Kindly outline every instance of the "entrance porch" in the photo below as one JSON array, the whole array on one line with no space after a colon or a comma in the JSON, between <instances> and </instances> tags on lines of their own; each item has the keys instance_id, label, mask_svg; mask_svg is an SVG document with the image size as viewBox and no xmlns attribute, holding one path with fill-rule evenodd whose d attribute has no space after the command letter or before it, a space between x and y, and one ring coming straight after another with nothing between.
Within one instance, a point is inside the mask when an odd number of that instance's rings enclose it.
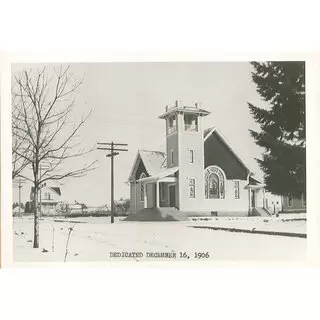
<instances>
[{"instance_id":1,"label":"entrance porch","mask_svg":"<svg viewBox=\"0 0 320 320\"><path fill-rule=\"evenodd\" d=\"M131 199L133 199L133 203L131 209L132 212L137 212L140 210L150 208L158 208L165 207L178 208L178 201L177 180L176 173L179 169L176 167L174 168L167 169L158 174L153 176L145 177L135 181L131 186L131 193L132 191Z\"/></svg>"},{"instance_id":2,"label":"entrance porch","mask_svg":"<svg viewBox=\"0 0 320 320\"><path fill-rule=\"evenodd\" d=\"M176 192L177 187L175 178L167 177L166 178L159 180L155 182L147 182L143 183L144 195L143 208L151 208L170 207L175 208L177 207L177 203L176 199L177 191Z\"/></svg>"},{"instance_id":3,"label":"entrance porch","mask_svg":"<svg viewBox=\"0 0 320 320\"><path fill-rule=\"evenodd\" d=\"M249 179L249 183L246 187L247 190L248 188L249 204L249 213L248 211L249 216L269 216L270 214L268 211L265 206L265 193L264 184L263 184L259 181L251 177Z\"/></svg>"}]
</instances>

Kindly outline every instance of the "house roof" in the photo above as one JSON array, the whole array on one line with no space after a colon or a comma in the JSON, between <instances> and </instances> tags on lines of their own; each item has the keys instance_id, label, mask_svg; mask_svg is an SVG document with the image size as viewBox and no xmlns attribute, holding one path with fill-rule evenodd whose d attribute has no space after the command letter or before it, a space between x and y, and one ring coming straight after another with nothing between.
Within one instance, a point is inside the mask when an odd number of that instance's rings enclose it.
<instances>
[{"instance_id":1,"label":"house roof","mask_svg":"<svg viewBox=\"0 0 320 320\"><path fill-rule=\"evenodd\" d=\"M61 196L61 191L59 187L49 187L57 193L57 194Z\"/></svg>"},{"instance_id":2,"label":"house roof","mask_svg":"<svg viewBox=\"0 0 320 320\"><path fill-rule=\"evenodd\" d=\"M245 187L246 189L250 188L254 190L255 189L259 189L265 187L265 184L258 179L253 176L250 176L249 178L249 182Z\"/></svg>"},{"instance_id":3,"label":"house roof","mask_svg":"<svg viewBox=\"0 0 320 320\"><path fill-rule=\"evenodd\" d=\"M178 171L179 169L180 168L176 166L168 169L165 168L163 169L158 173L152 176L146 177L138 180L136 180L141 182L152 181L156 181L161 179L172 175Z\"/></svg>"},{"instance_id":4,"label":"house roof","mask_svg":"<svg viewBox=\"0 0 320 320\"><path fill-rule=\"evenodd\" d=\"M61 196L61 189L58 187L54 187L46 186L46 187L51 189L60 196ZM34 187L31 187L31 193L34 194Z\"/></svg>"},{"instance_id":5,"label":"house roof","mask_svg":"<svg viewBox=\"0 0 320 320\"><path fill-rule=\"evenodd\" d=\"M161 171L166 169L166 156L164 152L147 150L138 150L138 152L131 171L129 178L129 180L132 179L137 168L139 163L140 158L141 159L149 176L153 176L161 172Z\"/></svg>"},{"instance_id":6,"label":"house roof","mask_svg":"<svg viewBox=\"0 0 320 320\"><path fill-rule=\"evenodd\" d=\"M263 185L263 182L256 178L257 177L251 176L249 178L249 184L252 185Z\"/></svg>"},{"instance_id":7,"label":"house roof","mask_svg":"<svg viewBox=\"0 0 320 320\"><path fill-rule=\"evenodd\" d=\"M139 150L140 155L142 160L149 175L154 175L158 173L162 170L166 168L166 156L164 152L157 151Z\"/></svg>"}]
</instances>

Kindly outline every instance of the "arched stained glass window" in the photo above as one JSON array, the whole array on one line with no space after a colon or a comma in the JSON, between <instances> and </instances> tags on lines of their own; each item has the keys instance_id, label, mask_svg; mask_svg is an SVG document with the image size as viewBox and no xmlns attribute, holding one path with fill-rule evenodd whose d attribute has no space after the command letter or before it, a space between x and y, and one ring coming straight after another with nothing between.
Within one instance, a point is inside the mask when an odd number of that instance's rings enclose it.
<instances>
[{"instance_id":1,"label":"arched stained glass window","mask_svg":"<svg viewBox=\"0 0 320 320\"><path fill-rule=\"evenodd\" d=\"M219 188L219 180L218 176L214 173L211 173L209 176L208 182L209 186L208 188L209 192L209 198L219 198L219 193L220 195Z\"/></svg>"},{"instance_id":2,"label":"arched stained glass window","mask_svg":"<svg viewBox=\"0 0 320 320\"><path fill-rule=\"evenodd\" d=\"M208 199L224 199L225 197L225 177L223 172L219 167L213 166L211 166L205 169L205 198Z\"/></svg>"}]
</instances>

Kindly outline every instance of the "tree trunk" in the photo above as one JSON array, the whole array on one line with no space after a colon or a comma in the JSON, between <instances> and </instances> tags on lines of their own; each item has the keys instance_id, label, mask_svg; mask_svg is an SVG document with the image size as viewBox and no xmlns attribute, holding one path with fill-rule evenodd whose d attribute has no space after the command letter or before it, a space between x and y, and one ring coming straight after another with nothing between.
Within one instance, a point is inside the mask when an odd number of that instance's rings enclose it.
<instances>
[{"instance_id":1,"label":"tree trunk","mask_svg":"<svg viewBox=\"0 0 320 320\"><path fill-rule=\"evenodd\" d=\"M37 189L38 187L39 186L35 185L34 200L34 237L33 248L39 248L39 219L38 202L38 193Z\"/></svg>"}]
</instances>

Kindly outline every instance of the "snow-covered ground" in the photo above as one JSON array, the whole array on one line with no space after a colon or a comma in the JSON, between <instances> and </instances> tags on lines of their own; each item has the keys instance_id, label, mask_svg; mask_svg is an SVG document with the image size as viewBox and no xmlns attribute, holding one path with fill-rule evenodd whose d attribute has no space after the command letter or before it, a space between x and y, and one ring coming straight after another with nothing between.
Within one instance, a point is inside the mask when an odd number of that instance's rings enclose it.
<instances>
[{"instance_id":1,"label":"snow-covered ground","mask_svg":"<svg viewBox=\"0 0 320 320\"><path fill-rule=\"evenodd\" d=\"M257 231L269 231L291 233L306 234L306 214L282 214L278 217L225 217L213 218L215 217L190 218L190 225L197 226L204 226L224 228L235 228L245 230L250 230L254 229Z\"/></svg>"},{"instance_id":2,"label":"snow-covered ground","mask_svg":"<svg viewBox=\"0 0 320 320\"><path fill-rule=\"evenodd\" d=\"M40 221L40 249L32 249L33 229L33 218L23 217L25 218L14 218L14 262L63 262L65 258L67 238L71 227L73 228L70 237L66 261L82 262L87 261L136 261L149 260L173 261L186 258L180 258L180 253L186 252L190 262L195 260L195 253L209 253L205 256L201 256L203 260L263 260L270 261L303 260L305 256L306 239L278 236L238 233L194 228L191 226L219 226L235 228L236 227L250 229L254 228L259 229L300 233L305 233L306 227L306 220L290 221L283 221L282 217L269 219L257 218L214 218L207 220L192 219L182 222L125 222L120 218L116 218L115 223L110 225L110 218L80 218L58 219L46 218ZM114 252L118 254L134 252L142 253L143 257L133 256L121 259L109 256ZM147 253L161 253L171 253L171 258L153 258L147 257ZM172 253L176 253L176 259L172 258Z\"/></svg>"}]
</instances>

